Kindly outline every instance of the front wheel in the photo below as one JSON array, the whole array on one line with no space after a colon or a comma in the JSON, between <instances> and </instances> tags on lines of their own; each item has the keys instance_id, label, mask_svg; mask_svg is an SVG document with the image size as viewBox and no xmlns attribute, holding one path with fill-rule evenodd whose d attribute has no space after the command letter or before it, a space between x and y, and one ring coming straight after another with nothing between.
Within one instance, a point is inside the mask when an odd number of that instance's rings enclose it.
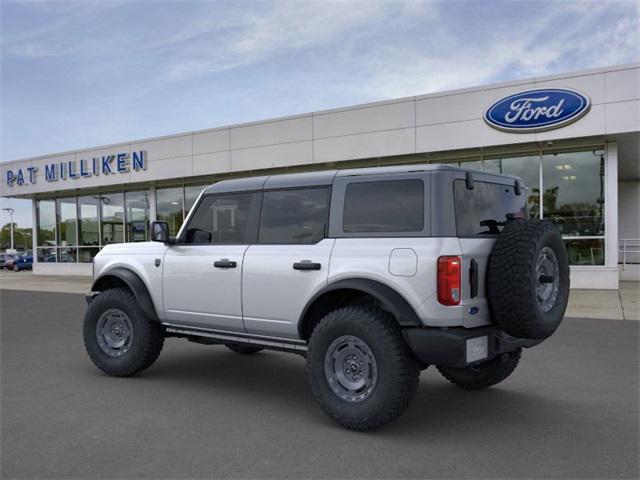
<instances>
[{"instance_id":1,"label":"front wheel","mask_svg":"<svg viewBox=\"0 0 640 480\"><path fill-rule=\"evenodd\" d=\"M134 296L128 289L114 288L105 291L96 296L89 305L84 319L83 336L86 350L91 360L100 369L111 376L130 376L139 373L155 362L163 348L164 336L160 324L146 317L137 304Z\"/></svg>"},{"instance_id":2,"label":"front wheel","mask_svg":"<svg viewBox=\"0 0 640 480\"><path fill-rule=\"evenodd\" d=\"M19 272L20 270L19 266L16 264L14 264L13 267L13 271L15 272Z\"/></svg>"},{"instance_id":3,"label":"front wheel","mask_svg":"<svg viewBox=\"0 0 640 480\"><path fill-rule=\"evenodd\" d=\"M518 364L521 357L521 348L512 352L502 354L493 359L476 366L471 366L459 368L451 367L437 367L438 371L450 382L462 388L469 390L475 390L487 388L503 381L514 371Z\"/></svg>"},{"instance_id":4,"label":"front wheel","mask_svg":"<svg viewBox=\"0 0 640 480\"><path fill-rule=\"evenodd\" d=\"M394 318L388 313L370 306L358 305L338 309L326 315L312 333L307 354L307 372L314 397L326 413L339 424L349 429L362 431L371 430L382 426L397 418L405 411L416 392L419 379L420 366L405 342Z\"/></svg>"}]
</instances>

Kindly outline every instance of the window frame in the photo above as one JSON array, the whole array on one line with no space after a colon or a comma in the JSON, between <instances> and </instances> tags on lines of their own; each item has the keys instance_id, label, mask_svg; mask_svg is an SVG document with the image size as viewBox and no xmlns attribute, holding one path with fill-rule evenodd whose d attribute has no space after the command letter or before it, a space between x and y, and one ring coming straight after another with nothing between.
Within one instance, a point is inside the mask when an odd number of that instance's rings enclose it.
<instances>
[{"instance_id":1,"label":"window frame","mask_svg":"<svg viewBox=\"0 0 640 480\"><path fill-rule=\"evenodd\" d=\"M335 177L330 205L329 237L334 238L406 238L431 237L431 220L430 203L431 195L431 171L418 171L393 174L375 174L356 176L341 176ZM391 181L401 181L404 180L421 180L423 184L423 227L421 231L401 232L344 232L344 211L346 192L348 185L356 183L369 183Z\"/></svg>"},{"instance_id":2,"label":"window frame","mask_svg":"<svg viewBox=\"0 0 640 480\"><path fill-rule=\"evenodd\" d=\"M209 194L202 192L190 210L188 216L184 221L176 237L174 245L187 246L227 246L250 245L257 243L257 238L262 202L262 192L259 190L248 190L246 191L239 191L219 193L211 193ZM185 240L186 233L190 225L197 210L208 197L220 197L236 195L247 195L253 195L252 203L247 224L248 235L251 241L239 243L186 243Z\"/></svg>"},{"instance_id":3,"label":"window frame","mask_svg":"<svg viewBox=\"0 0 640 480\"><path fill-rule=\"evenodd\" d=\"M329 237L330 216L332 201L332 187L329 185L313 185L303 186L296 186L280 188L265 189L261 191L260 206L260 211L256 234L256 245L316 245ZM284 243L260 242L260 229L264 205L264 196L266 193L298 190L311 190L313 189L321 189L326 191L327 199L327 206L325 214L323 233L321 238L317 242L307 243Z\"/></svg>"}]
</instances>

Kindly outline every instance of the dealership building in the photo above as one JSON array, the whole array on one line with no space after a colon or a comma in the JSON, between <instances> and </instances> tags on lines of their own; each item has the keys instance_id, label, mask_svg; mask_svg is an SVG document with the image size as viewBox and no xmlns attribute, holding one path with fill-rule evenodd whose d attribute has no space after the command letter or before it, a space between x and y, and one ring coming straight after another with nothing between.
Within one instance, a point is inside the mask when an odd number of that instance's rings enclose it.
<instances>
[{"instance_id":1,"label":"dealership building","mask_svg":"<svg viewBox=\"0 0 640 480\"><path fill-rule=\"evenodd\" d=\"M561 228L569 254L573 288L618 288L619 281L640 279L640 64L616 66L430 94L166 136L35 157L0 164L0 196L33 200L34 274L91 275L91 259L106 243L148 241L150 220L166 221L175 235L203 186L225 179L258 175L416 163L447 163L473 169L518 175L528 188L530 215L551 219Z\"/></svg>"}]
</instances>

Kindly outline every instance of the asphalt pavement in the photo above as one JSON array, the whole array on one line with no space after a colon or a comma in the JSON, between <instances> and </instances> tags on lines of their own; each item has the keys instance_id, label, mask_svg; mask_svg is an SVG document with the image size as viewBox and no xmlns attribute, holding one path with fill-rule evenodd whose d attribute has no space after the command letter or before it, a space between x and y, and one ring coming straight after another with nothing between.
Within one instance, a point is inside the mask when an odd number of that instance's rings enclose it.
<instances>
[{"instance_id":1,"label":"asphalt pavement","mask_svg":"<svg viewBox=\"0 0 640 480\"><path fill-rule=\"evenodd\" d=\"M306 380L302 356L266 351L253 356L240 356L220 346L206 346L169 338L157 363L136 378L118 379L105 376L91 364L83 349L81 334L84 300L82 295L0 290L1 478L464 478L639 478L639 322L567 318L557 333L543 344L525 352L518 370L502 384L481 392L467 392L445 382L432 367L422 373L420 389L410 409L396 422L374 433L357 433L342 429L329 420L313 401Z\"/></svg>"}]
</instances>

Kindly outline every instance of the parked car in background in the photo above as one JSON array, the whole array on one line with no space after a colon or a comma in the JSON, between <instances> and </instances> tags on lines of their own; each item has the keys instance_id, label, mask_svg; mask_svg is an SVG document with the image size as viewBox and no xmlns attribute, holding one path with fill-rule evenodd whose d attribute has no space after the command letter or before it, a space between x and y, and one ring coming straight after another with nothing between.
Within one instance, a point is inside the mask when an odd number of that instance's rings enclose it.
<instances>
[{"instance_id":1,"label":"parked car in background","mask_svg":"<svg viewBox=\"0 0 640 480\"><path fill-rule=\"evenodd\" d=\"M27 269L28 270L32 269L33 263L33 257L32 253L28 252L16 258L12 266L13 271L18 272L18 271Z\"/></svg>"},{"instance_id":2,"label":"parked car in background","mask_svg":"<svg viewBox=\"0 0 640 480\"><path fill-rule=\"evenodd\" d=\"M15 258L15 254L5 253L0 253L0 269L8 268L7 263L11 264L12 267L13 263L13 262Z\"/></svg>"}]
</instances>

